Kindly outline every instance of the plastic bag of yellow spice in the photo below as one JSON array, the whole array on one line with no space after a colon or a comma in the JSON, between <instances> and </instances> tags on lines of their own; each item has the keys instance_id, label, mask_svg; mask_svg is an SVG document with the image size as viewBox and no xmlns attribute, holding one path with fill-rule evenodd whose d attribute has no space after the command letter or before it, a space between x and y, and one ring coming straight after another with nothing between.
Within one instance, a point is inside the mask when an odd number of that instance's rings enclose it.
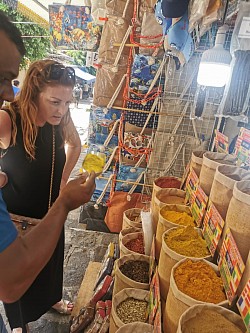
<instances>
[{"instance_id":1,"label":"plastic bag of yellow spice","mask_svg":"<svg viewBox=\"0 0 250 333\"><path fill-rule=\"evenodd\" d=\"M89 173L94 172L97 174L101 174L103 170L103 168L105 164L105 159L102 155L98 155L89 153L85 157L82 164L82 168Z\"/></svg>"}]
</instances>

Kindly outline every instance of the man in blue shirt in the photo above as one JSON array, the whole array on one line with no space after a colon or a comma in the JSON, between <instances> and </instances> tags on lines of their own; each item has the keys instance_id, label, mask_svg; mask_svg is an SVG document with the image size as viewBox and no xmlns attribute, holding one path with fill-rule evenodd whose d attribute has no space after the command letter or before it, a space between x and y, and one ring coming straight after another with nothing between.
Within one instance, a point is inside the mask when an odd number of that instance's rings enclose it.
<instances>
[{"instance_id":1,"label":"man in blue shirt","mask_svg":"<svg viewBox=\"0 0 250 333\"><path fill-rule=\"evenodd\" d=\"M14 95L15 97L20 90L19 85L20 84L19 80L14 80L13 83L12 87L13 89Z\"/></svg>"},{"instance_id":2,"label":"man in blue shirt","mask_svg":"<svg viewBox=\"0 0 250 333\"><path fill-rule=\"evenodd\" d=\"M0 190L0 295L0 299L7 303L17 301L29 287L39 273L49 260L55 248L65 221L69 212L70 211L89 201L95 188L95 173L91 173L89 177L85 174L74 180L69 182L61 192L60 195L47 214L36 227L23 237L19 237L16 229L10 218ZM1 10L0 13L0 109L4 101L12 102L14 95L12 87L12 80L17 77L22 56L25 54L25 50L20 32L9 20ZM1 317L0 319L0 332L6 332ZM0 121L4 121L5 111L0 111ZM53 228L50 227L53 222Z\"/></svg>"}]
</instances>

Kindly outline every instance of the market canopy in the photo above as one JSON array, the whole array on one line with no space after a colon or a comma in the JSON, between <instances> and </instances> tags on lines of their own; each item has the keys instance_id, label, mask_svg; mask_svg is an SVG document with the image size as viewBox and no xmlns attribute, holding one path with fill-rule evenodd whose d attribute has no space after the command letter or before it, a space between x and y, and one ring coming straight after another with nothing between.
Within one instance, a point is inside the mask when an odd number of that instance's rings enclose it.
<instances>
[{"instance_id":1,"label":"market canopy","mask_svg":"<svg viewBox=\"0 0 250 333\"><path fill-rule=\"evenodd\" d=\"M76 77L78 77L88 82L89 83L95 82L96 77L88 73L87 73L76 67L74 67Z\"/></svg>"}]
</instances>

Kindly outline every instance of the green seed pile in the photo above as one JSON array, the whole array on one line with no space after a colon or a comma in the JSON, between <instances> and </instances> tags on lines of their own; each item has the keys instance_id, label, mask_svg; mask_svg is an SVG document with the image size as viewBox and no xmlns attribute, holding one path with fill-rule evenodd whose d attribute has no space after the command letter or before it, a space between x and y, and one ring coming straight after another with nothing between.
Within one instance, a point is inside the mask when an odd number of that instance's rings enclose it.
<instances>
[{"instance_id":1,"label":"green seed pile","mask_svg":"<svg viewBox=\"0 0 250 333\"><path fill-rule=\"evenodd\" d=\"M121 321L125 324L135 322L137 321L142 322L146 322L147 316L147 309L148 303L147 301L135 299L131 297L125 300L118 305L116 310L117 314Z\"/></svg>"}]
</instances>

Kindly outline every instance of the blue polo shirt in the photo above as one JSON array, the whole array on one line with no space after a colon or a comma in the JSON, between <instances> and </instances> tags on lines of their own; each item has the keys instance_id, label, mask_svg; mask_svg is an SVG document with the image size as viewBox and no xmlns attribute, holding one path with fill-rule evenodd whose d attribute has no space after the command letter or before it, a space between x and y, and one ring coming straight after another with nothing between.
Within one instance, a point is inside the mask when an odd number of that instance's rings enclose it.
<instances>
[{"instance_id":1,"label":"blue polo shirt","mask_svg":"<svg viewBox=\"0 0 250 333\"><path fill-rule=\"evenodd\" d=\"M4 201L2 197L2 192L0 189L0 253L6 249L16 238L18 234L17 230L16 230L15 226L11 220Z\"/></svg>"}]
</instances>

